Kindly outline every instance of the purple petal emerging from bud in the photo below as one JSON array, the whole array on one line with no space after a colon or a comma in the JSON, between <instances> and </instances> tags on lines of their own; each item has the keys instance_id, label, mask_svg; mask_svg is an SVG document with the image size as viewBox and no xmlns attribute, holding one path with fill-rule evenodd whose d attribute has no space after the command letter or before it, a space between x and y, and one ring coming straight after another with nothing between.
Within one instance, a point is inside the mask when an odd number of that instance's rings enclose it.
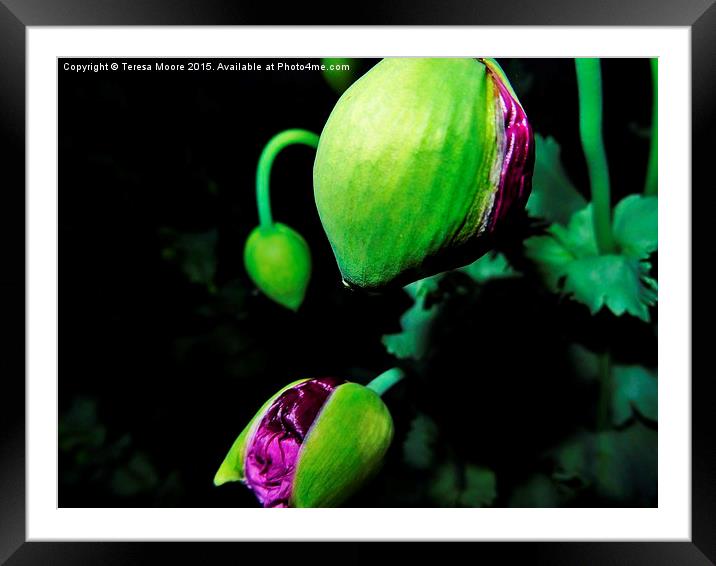
<instances>
[{"instance_id":1,"label":"purple petal emerging from bud","mask_svg":"<svg viewBox=\"0 0 716 566\"><path fill-rule=\"evenodd\" d=\"M524 209L531 191L532 175L534 163L534 135L524 110L498 75L488 66L488 70L499 92L499 101L504 119L504 148L499 187L496 196L488 228L490 231L514 209Z\"/></svg>"},{"instance_id":2,"label":"purple petal emerging from bud","mask_svg":"<svg viewBox=\"0 0 716 566\"><path fill-rule=\"evenodd\" d=\"M245 483L255 494L264 507L287 507L290 499L293 481L300 448L311 426L332 392L345 381L333 378L319 378L303 382L287 390L276 399L263 416L248 444L245 466Z\"/></svg>"}]
</instances>

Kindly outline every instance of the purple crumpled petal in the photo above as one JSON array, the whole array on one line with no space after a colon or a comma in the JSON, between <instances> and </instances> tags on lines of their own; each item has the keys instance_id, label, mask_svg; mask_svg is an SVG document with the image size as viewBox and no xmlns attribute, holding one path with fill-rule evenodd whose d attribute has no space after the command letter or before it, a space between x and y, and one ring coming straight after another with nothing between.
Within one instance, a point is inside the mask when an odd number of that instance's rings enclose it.
<instances>
[{"instance_id":1,"label":"purple crumpled petal","mask_svg":"<svg viewBox=\"0 0 716 566\"><path fill-rule=\"evenodd\" d=\"M336 388L346 381L333 378L319 378L303 382L283 392L272 404L263 416L247 446L245 466L245 483L255 494L264 507L287 507L289 501L300 448L306 435L328 398Z\"/></svg>"},{"instance_id":2,"label":"purple crumpled petal","mask_svg":"<svg viewBox=\"0 0 716 566\"><path fill-rule=\"evenodd\" d=\"M524 208L530 195L535 155L533 130L522 107L496 73L487 68L498 90L501 108L504 118L505 145L499 185L488 226L490 231L515 208Z\"/></svg>"}]
</instances>

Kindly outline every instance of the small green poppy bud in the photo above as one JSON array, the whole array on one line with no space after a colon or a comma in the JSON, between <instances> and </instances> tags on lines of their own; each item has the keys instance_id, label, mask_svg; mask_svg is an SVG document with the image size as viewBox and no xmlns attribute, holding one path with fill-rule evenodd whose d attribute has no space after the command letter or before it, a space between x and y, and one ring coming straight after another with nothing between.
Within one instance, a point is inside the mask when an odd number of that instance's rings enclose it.
<instances>
[{"instance_id":1,"label":"small green poppy bud","mask_svg":"<svg viewBox=\"0 0 716 566\"><path fill-rule=\"evenodd\" d=\"M400 285L472 262L489 249L490 236L511 210L523 208L530 193L534 153L532 131L525 114L500 67L491 60L431 58L384 59L354 83L338 100L321 134L314 166L314 194L320 218L336 257L345 284L370 290Z\"/></svg>"},{"instance_id":2,"label":"small green poppy bud","mask_svg":"<svg viewBox=\"0 0 716 566\"><path fill-rule=\"evenodd\" d=\"M248 273L258 288L274 301L294 311L298 310L303 301L311 274L311 257L309 248L306 242L296 231L281 223L274 223L268 227L259 226L252 231L247 240L244 251L244 262Z\"/></svg>"},{"instance_id":3,"label":"small green poppy bud","mask_svg":"<svg viewBox=\"0 0 716 566\"><path fill-rule=\"evenodd\" d=\"M393 436L393 423L390 413L378 394L367 387L333 378L320 378L294 382L278 392L261 408L235 441L214 478L215 486L231 481L241 481L253 491L264 507L334 507L340 505L379 469Z\"/></svg>"},{"instance_id":4,"label":"small green poppy bud","mask_svg":"<svg viewBox=\"0 0 716 566\"><path fill-rule=\"evenodd\" d=\"M358 75L357 71L360 64L360 60L349 58L325 58L321 61L325 68L322 72L324 77L327 82L336 93L341 94L355 81Z\"/></svg>"}]
</instances>

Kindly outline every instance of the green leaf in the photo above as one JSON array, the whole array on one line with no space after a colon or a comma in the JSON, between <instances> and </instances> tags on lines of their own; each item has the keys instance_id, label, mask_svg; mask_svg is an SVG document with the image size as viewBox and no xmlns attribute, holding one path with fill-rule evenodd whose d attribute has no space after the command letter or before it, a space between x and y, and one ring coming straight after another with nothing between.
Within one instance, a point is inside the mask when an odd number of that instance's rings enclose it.
<instances>
[{"instance_id":1,"label":"green leaf","mask_svg":"<svg viewBox=\"0 0 716 566\"><path fill-rule=\"evenodd\" d=\"M570 219L566 228L559 224L555 224L548 230L554 237L559 242L572 253L575 258L595 256L599 254L598 247L594 231L592 205L590 204L583 209L575 213Z\"/></svg>"},{"instance_id":2,"label":"green leaf","mask_svg":"<svg viewBox=\"0 0 716 566\"><path fill-rule=\"evenodd\" d=\"M511 277L518 275L509 264L505 256L500 253L492 252L483 256L474 262L457 270L465 273L478 283L482 283L491 279Z\"/></svg>"},{"instance_id":3,"label":"green leaf","mask_svg":"<svg viewBox=\"0 0 716 566\"><path fill-rule=\"evenodd\" d=\"M429 490L429 496L435 503L442 507L456 507L460 494L459 481L460 470L455 462L449 461L439 467L433 480Z\"/></svg>"},{"instance_id":4,"label":"green leaf","mask_svg":"<svg viewBox=\"0 0 716 566\"><path fill-rule=\"evenodd\" d=\"M111 489L118 495L123 497L136 495L140 493L150 491L156 488L159 483L159 478L155 468L146 455L140 452L134 455L126 465L114 471L111 481Z\"/></svg>"},{"instance_id":5,"label":"green leaf","mask_svg":"<svg viewBox=\"0 0 716 566\"><path fill-rule=\"evenodd\" d=\"M605 306L618 316L628 313L645 321L649 320L649 307L657 302L657 283L649 274L651 266L647 261L639 261L644 257L645 251L656 245L655 240L650 240L649 231L645 226L632 228L621 227L619 243L625 246L624 254L599 255L593 229L591 204L573 215L567 227L555 224L548 229L548 235L530 238L524 242L527 255L538 264L548 286L554 291L561 291L587 306L593 314ZM628 197L619 204L621 225L634 216L646 217L650 206Z\"/></svg>"},{"instance_id":6,"label":"green leaf","mask_svg":"<svg viewBox=\"0 0 716 566\"><path fill-rule=\"evenodd\" d=\"M566 268L575 257L566 247L552 236L536 236L527 239L524 243L526 254L529 258L537 264L548 287L554 292L560 292L563 278L566 272Z\"/></svg>"},{"instance_id":7,"label":"green leaf","mask_svg":"<svg viewBox=\"0 0 716 566\"><path fill-rule=\"evenodd\" d=\"M554 291L561 291L562 279L566 276L569 265L575 260L581 257L591 257L599 255L593 229L591 205L588 206L574 214L566 227L559 224L553 224L548 230L548 236L537 236L527 239L524 243L527 255L538 264L549 287Z\"/></svg>"},{"instance_id":8,"label":"green leaf","mask_svg":"<svg viewBox=\"0 0 716 566\"><path fill-rule=\"evenodd\" d=\"M631 418L633 410L637 411L641 416L656 423L658 414L658 402L657 393L658 387L656 375L639 365L615 366L613 370L614 395L612 405L612 414L614 425L621 426Z\"/></svg>"},{"instance_id":9,"label":"green leaf","mask_svg":"<svg viewBox=\"0 0 716 566\"><path fill-rule=\"evenodd\" d=\"M518 486L514 489L509 501L509 507L516 508L552 508L561 506L562 502L562 496L556 484L549 477L542 474L536 474L527 480L527 482Z\"/></svg>"},{"instance_id":10,"label":"green leaf","mask_svg":"<svg viewBox=\"0 0 716 566\"><path fill-rule=\"evenodd\" d=\"M622 200L616 207L614 213L613 230L615 239L621 250L626 254L637 259L647 259L652 252L656 251L658 244L658 198L654 196L630 195Z\"/></svg>"},{"instance_id":11,"label":"green leaf","mask_svg":"<svg viewBox=\"0 0 716 566\"><path fill-rule=\"evenodd\" d=\"M437 292L440 280L450 272L444 272L409 284L403 288L415 301L414 305L405 312L401 318L402 332L383 336L382 341L389 353L400 359L410 359L420 360L428 350L430 329L441 308L435 303L429 309L425 306L429 297ZM504 255L493 252L482 257L471 264L457 270L465 273L478 283L482 283L491 279L511 277L520 275L512 269Z\"/></svg>"},{"instance_id":12,"label":"green leaf","mask_svg":"<svg viewBox=\"0 0 716 566\"><path fill-rule=\"evenodd\" d=\"M535 134L535 164L532 183L533 188L526 207L531 216L543 218L553 223L559 223L566 224L573 213L582 208L587 204L585 199L577 190L569 179L562 165L559 144L551 137L545 137Z\"/></svg>"},{"instance_id":13,"label":"green leaf","mask_svg":"<svg viewBox=\"0 0 716 566\"><path fill-rule=\"evenodd\" d=\"M574 371L575 377L581 380L588 381L592 381L598 378L598 370L599 356L593 352L581 345L573 342L569 347L569 351L568 356Z\"/></svg>"},{"instance_id":14,"label":"green leaf","mask_svg":"<svg viewBox=\"0 0 716 566\"><path fill-rule=\"evenodd\" d=\"M650 264L620 255L606 255L575 260L567 266L564 291L589 307L593 315L606 305L615 315L620 316L626 312L640 319L648 322L650 318L648 307L656 303L657 295L657 282L648 275Z\"/></svg>"},{"instance_id":15,"label":"green leaf","mask_svg":"<svg viewBox=\"0 0 716 566\"><path fill-rule=\"evenodd\" d=\"M443 277L444 273L440 273L435 275L416 281L407 285L403 288L408 295L415 300L419 298L426 298L437 291L438 289L440 279Z\"/></svg>"},{"instance_id":16,"label":"green leaf","mask_svg":"<svg viewBox=\"0 0 716 566\"><path fill-rule=\"evenodd\" d=\"M644 418L653 422L657 422L658 408L658 385L656 373L640 365L624 365L614 364L611 371L612 389L611 408L613 424L618 427L623 426L631 417L635 410ZM570 348L570 357L576 376L586 381L593 381L598 379L598 356L589 350L577 344L572 344Z\"/></svg>"},{"instance_id":17,"label":"green leaf","mask_svg":"<svg viewBox=\"0 0 716 566\"><path fill-rule=\"evenodd\" d=\"M440 507L483 507L491 505L497 497L495 474L489 469L472 465L461 466L451 460L439 467L430 489L429 495Z\"/></svg>"},{"instance_id":18,"label":"green leaf","mask_svg":"<svg viewBox=\"0 0 716 566\"><path fill-rule=\"evenodd\" d=\"M425 470L431 467L434 457L434 447L438 437L438 430L436 425L431 418L423 414L419 414L413 420L409 431L403 445L403 454L405 462L410 466L416 469Z\"/></svg>"},{"instance_id":19,"label":"green leaf","mask_svg":"<svg viewBox=\"0 0 716 566\"><path fill-rule=\"evenodd\" d=\"M555 467L551 477L558 483L579 491L584 490L592 491L601 497L624 502L628 501L646 504L656 498L657 490L657 432L639 423L635 423L626 429L594 433L583 432L573 437L554 452Z\"/></svg>"},{"instance_id":20,"label":"green leaf","mask_svg":"<svg viewBox=\"0 0 716 566\"><path fill-rule=\"evenodd\" d=\"M402 332L383 336L382 341L389 353L400 359L412 358L417 360L422 358L428 350L430 330L439 309L437 305L433 305L428 309L424 308L425 300L425 295L417 297L415 304L402 315L401 322Z\"/></svg>"},{"instance_id":21,"label":"green leaf","mask_svg":"<svg viewBox=\"0 0 716 566\"><path fill-rule=\"evenodd\" d=\"M459 499L460 505L466 507L484 507L493 504L497 496L496 485L496 478L494 472L486 468L470 465L465 467L465 487Z\"/></svg>"},{"instance_id":22,"label":"green leaf","mask_svg":"<svg viewBox=\"0 0 716 566\"><path fill-rule=\"evenodd\" d=\"M161 228L160 235L165 244L161 254L166 260L176 263L192 283L203 285L211 292L215 292L214 277L216 269L216 257L217 231L213 229L202 233L180 233L170 228Z\"/></svg>"},{"instance_id":23,"label":"green leaf","mask_svg":"<svg viewBox=\"0 0 716 566\"><path fill-rule=\"evenodd\" d=\"M82 397L75 399L68 412L59 419L58 439L60 451L69 452L75 450L97 450L104 444L106 436L106 429L98 422L96 400Z\"/></svg>"}]
</instances>

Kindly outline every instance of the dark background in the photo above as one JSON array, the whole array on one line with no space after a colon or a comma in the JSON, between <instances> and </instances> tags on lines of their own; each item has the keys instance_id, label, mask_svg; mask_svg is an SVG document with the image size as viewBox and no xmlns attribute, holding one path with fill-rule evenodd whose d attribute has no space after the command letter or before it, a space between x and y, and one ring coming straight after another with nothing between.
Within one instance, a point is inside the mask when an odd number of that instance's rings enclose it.
<instances>
[{"instance_id":1,"label":"dark background","mask_svg":"<svg viewBox=\"0 0 716 566\"><path fill-rule=\"evenodd\" d=\"M272 177L273 217L296 228L310 244L315 266L306 301L297 315L281 308L255 291L242 266L244 239L258 222L254 194L255 165L263 145L277 131L298 126L319 132L338 97L319 72L118 72L76 73L63 70L59 60L59 276L60 506L252 506L256 500L242 485L213 488L212 479L229 446L260 405L281 386L300 377L334 375L362 382L396 363L381 344L381 335L399 331L399 318L411 302L402 292L370 297L345 292L313 203L311 177L313 151L304 147L291 148L277 158ZM541 455L579 429L593 427L594 390L571 375L566 363L568 346L575 340L595 350L608 346L620 361L656 365L656 340L651 328L628 318L591 317L583 306L547 294L519 253L521 239L539 229L525 220L498 245L526 275L519 280L490 285L468 299L453 301L433 335L437 353L385 398L396 420L396 439L382 474L353 500L351 505L392 506L430 505L423 489L432 479L404 467L401 446L410 422L417 412L429 413L440 426L442 456L493 468L498 480L498 505L509 505L514 488L545 467ZM648 146L651 86L647 60L616 59L603 61L605 137L615 200L642 189ZM554 137L561 145L565 167L579 189L588 187L577 127L576 84L572 59L501 60L537 132ZM641 489L619 505L654 505L655 491ZM568 504L597 506L615 504L585 492ZM362 73L377 61L362 60Z\"/></svg>"}]
</instances>

